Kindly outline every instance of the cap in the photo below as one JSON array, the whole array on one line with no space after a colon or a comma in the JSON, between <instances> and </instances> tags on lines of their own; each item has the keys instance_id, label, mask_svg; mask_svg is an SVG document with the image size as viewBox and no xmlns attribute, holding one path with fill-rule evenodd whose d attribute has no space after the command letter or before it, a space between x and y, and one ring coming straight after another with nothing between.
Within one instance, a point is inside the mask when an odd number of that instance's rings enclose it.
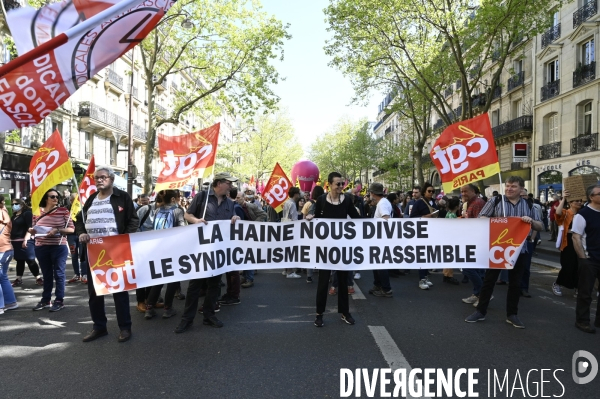
<instances>
[{"instance_id":1,"label":"cap","mask_svg":"<svg viewBox=\"0 0 600 399\"><path fill-rule=\"evenodd\" d=\"M369 187L369 192L370 192L377 195L383 195L384 193L384 188L382 184L380 183L371 183Z\"/></svg>"},{"instance_id":2,"label":"cap","mask_svg":"<svg viewBox=\"0 0 600 399\"><path fill-rule=\"evenodd\" d=\"M215 174L214 179L215 180L226 180L231 182L235 182L239 180L238 179L231 176L231 174L227 172L222 172Z\"/></svg>"}]
</instances>

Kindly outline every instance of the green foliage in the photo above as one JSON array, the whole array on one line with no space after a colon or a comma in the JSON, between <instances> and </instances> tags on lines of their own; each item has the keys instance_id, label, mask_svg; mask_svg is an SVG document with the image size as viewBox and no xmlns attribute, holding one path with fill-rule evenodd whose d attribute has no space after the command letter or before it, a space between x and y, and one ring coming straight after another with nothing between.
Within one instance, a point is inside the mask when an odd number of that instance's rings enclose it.
<instances>
[{"instance_id":1,"label":"green foliage","mask_svg":"<svg viewBox=\"0 0 600 399\"><path fill-rule=\"evenodd\" d=\"M257 180L262 180L266 183L277 161L286 172L290 172L292 167L303 155L302 147L294 133L293 125L289 117L285 112L280 111L275 113L261 115L257 117L255 125L248 126L239 131L233 143L221 145L217 157L221 165L218 170L228 171L243 181L249 181L252 175Z\"/></svg>"},{"instance_id":2,"label":"green foliage","mask_svg":"<svg viewBox=\"0 0 600 399\"><path fill-rule=\"evenodd\" d=\"M365 172L373 166L375 162L376 152L376 145L375 141L369 133L368 125L366 120L361 120L356 122L346 119L342 119L330 131L319 137L311 147L309 151L309 158L318 166L322 176L327 176L330 172L335 171L340 173L351 182L361 178Z\"/></svg>"},{"instance_id":3,"label":"green foliage","mask_svg":"<svg viewBox=\"0 0 600 399\"><path fill-rule=\"evenodd\" d=\"M283 57L283 41L290 38L285 26L278 20L262 11L258 3L247 0L185 0L176 2L161 23L142 43L142 63L146 78L148 109L151 115L148 132L148 142L153 144L156 134L156 128L166 123L177 124L180 116L192 113L200 116L210 124L214 117L226 110L233 114L252 115L258 109L275 109L278 99L271 87L279 82L279 75L270 61ZM175 74L183 74L192 78L192 83L182 84L174 102L171 113L164 119L157 118L154 108L156 95L155 88ZM151 187L151 165L154 154L154 146L145 146L145 190L149 191ZM193 22L191 29L184 29L181 24L186 18Z\"/></svg>"},{"instance_id":4,"label":"green foliage","mask_svg":"<svg viewBox=\"0 0 600 399\"><path fill-rule=\"evenodd\" d=\"M8 132L7 131L6 138L6 143L15 144L21 144L21 133L19 129L15 129Z\"/></svg>"}]
</instances>

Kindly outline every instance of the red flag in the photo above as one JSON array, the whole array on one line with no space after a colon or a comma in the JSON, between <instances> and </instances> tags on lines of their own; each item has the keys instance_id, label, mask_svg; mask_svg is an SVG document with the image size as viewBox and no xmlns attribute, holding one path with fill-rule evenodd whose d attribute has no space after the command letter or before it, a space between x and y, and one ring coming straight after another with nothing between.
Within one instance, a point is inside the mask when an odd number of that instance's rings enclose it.
<instances>
[{"instance_id":1,"label":"red flag","mask_svg":"<svg viewBox=\"0 0 600 399\"><path fill-rule=\"evenodd\" d=\"M445 192L451 192L467 184L490 177L500 172L497 154L492 131L488 115L484 114L465 121L458 122L447 127L433 145L430 155L440 174Z\"/></svg>"},{"instance_id":2,"label":"red flag","mask_svg":"<svg viewBox=\"0 0 600 399\"><path fill-rule=\"evenodd\" d=\"M57 129L37 151L32 158L29 169L30 173L31 197L32 212L35 216L40 214L39 204L44 195L49 189L54 187L58 184L73 177L74 175L73 169L59 132Z\"/></svg>"},{"instance_id":3,"label":"red flag","mask_svg":"<svg viewBox=\"0 0 600 399\"><path fill-rule=\"evenodd\" d=\"M288 191L292 186L292 184L279 164L277 162L270 178L267 183L262 194L263 197L269 204L273 208L278 212L282 211L284 202L288 199Z\"/></svg>"},{"instance_id":4,"label":"red flag","mask_svg":"<svg viewBox=\"0 0 600 399\"><path fill-rule=\"evenodd\" d=\"M255 184L255 180L253 175L252 174L249 184L250 186L254 186Z\"/></svg>"},{"instance_id":5,"label":"red flag","mask_svg":"<svg viewBox=\"0 0 600 399\"><path fill-rule=\"evenodd\" d=\"M167 136L159 133L158 138L160 158L164 165L158 177L155 189L156 192L167 189L179 189L187 184L191 178L205 178L211 175L214 168L220 126L220 122L210 127L193 133L176 136Z\"/></svg>"},{"instance_id":6,"label":"red flag","mask_svg":"<svg viewBox=\"0 0 600 399\"><path fill-rule=\"evenodd\" d=\"M76 221L76 216L79 212L82 206L87 200L91 195L97 191L94 178L95 166L95 159L93 155L89 164L83 179L81 183L79 188L79 192L74 201L71 208L71 218Z\"/></svg>"},{"instance_id":7,"label":"red flag","mask_svg":"<svg viewBox=\"0 0 600 399\"><path fill-rule=\"evenodd\" d=\"M37 10L27 7L9 11L7 18L20 56L14 60L0 68L0 130L8 130L35 125L56 109L90 78L139 43L156 26L173 2L165 0L157 0L150 2L143 0L123 0L114 4L115 0L100 1L78 0L79 1L54 3Z\"/></svg>"}]
</instances>

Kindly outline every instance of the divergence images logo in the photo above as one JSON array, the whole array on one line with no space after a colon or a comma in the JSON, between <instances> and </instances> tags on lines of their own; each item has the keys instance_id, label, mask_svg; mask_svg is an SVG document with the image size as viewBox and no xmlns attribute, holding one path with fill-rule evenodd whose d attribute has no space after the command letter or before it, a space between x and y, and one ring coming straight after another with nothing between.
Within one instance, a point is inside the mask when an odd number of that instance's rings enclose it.
<instances>
[{"instance_id":1,"label":"divergence images logo","mask_svg":"<svg viewBox=\"0 0 600 399\"><path fill-rule=\"evenodd\" d=\"M117 236L97 238L91 238L88 247L88 251L94 284L97 294L102 295L118 292L132 290L137 288L137 281L129 237L129 235L117 235Z\"/></svg>"},{"instance_id":2,"label":"divergence images logo","mask_svg":"<svg viewBox=\"0 0 600 399\"><path fill-rule=\"evenodd\" d=\"M579 350L574 353L572 359L572 376L575 383L580 384L586 384L592 381L597 376L598 372L598 362L596 358L590 352L583 350ZM588 373L587 376L582 376Z\"/></svg>"}]
</instances>

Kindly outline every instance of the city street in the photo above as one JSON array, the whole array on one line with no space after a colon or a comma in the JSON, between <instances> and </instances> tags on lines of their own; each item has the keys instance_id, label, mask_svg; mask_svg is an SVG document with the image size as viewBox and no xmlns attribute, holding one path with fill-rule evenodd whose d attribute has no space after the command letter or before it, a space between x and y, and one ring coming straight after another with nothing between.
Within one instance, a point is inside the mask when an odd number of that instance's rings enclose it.
<instances>
[{"instance_id":1,"label":"city street","mask_svg":"<svg viewBox=\"0 0 600 399\"><path fill-rule=\"evenodd\" d=\"M1 397L12 398L116 397L333 398L340 396L340 368L367 368L370 373L376 368L479 368L477 391L483 397L495 397L488 393L488 370L497 371L501 381L508 369L508 384L514 391L510 394L497 388L497 397L534 397L544 379L544 395L571 398L597 398L600 376L587 385L575 385L571 376L571 358L576 350L587 350L600 359L600 334L590 335L574 329L574 292L565 289L563 298L554 296L550 288L558 270L534 266L531 283L531 299L522 298L519 316L527 327L522 331L505 322L504 300L507 286L497 286L486 320L475 324L468 324L463 321L475 308L460 301L471 293L470 284L453 285L442 283L442 273L432 274L433 287L427 292L417 288L417 272L392 280L394 298L378 298L368 294L372 281L372 272L363 272L350 305L357 324L351 327L342 322L336 312L337 296L330 296L324 329L314 327L316 282L308 285L304 279L285 279L279 270L262 271L256 276L254 288L242 290L242 304L223 308L217 315L226 326L217 329L202 325L202 317L197 317L192 328L184 334L172 333L180 318L146 320L134 309L135 295L131 293L133 338L122 345L115 340L118 333L112 301L107 301L110 335L90 343L82 343L81 339L91 327L85 286L78 283L67 287L66 308L58 313L30 310L39 299L41 288L35 286L31 276L25 278L23 288L15 289L20 308L0 316L0 355L3 367L0 382ZM184 301L175 300L175 308L181 313ZM551 369L541 377L539 369ZM519 374L526 393L520 390ZM380 397L379 387L374 397Z\"/></svg>"}]
</instances>

